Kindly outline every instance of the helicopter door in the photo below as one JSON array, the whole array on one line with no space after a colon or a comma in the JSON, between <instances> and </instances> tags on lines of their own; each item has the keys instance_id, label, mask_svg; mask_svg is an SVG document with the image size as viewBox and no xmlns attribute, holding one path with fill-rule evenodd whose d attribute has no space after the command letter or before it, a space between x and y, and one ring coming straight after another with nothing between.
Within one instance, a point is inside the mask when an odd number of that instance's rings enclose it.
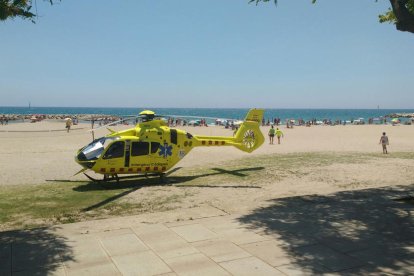
<instances>
[{"instance_id":1,"label":"helicopter door","mask_svg":"<svg viewBox=\"0 0 414 276\"><path fill-rule=\"evenodd\" d=\"M177 130L175 129L170 129L170 133L171 143L177 145L177 139L178 141L177 137L178 139Z\"/></svg>"},{"instance_id":2,"label":"helicopter door","mask_svg":"<svg viewBox=\"0 0 414 276\"><path fill-rule=\"evenodd\" d=\"M124 156L125 142L123 141L114 141L108 148L102 158L105 165L111 166L115 168L118 168L123 167L124 163Z\"/></svg>"},{"instance_id":3,"label":"helicopter door","mask_svg":"<svg viewBox=\"0 0 414 276\"><path fill-rule=\"evenodd\" d=\"M126 140L125 149L125 156L124 167L128 168L130 165L130 160L131 146L131 142L130 140Z\"/></svg>"},{"instance_id":4,"label":"helicopter door","mask_svg":"<svg viewBox=\"0 0 414 276\"><path fill-rule=\"evenodd\" d=\"M137 167L150 166L151 161L149 157L150 147L150 146L149 142L133 142L131 143L130 156L130 166L133 167Z\"/></svg>"}]
</instances>

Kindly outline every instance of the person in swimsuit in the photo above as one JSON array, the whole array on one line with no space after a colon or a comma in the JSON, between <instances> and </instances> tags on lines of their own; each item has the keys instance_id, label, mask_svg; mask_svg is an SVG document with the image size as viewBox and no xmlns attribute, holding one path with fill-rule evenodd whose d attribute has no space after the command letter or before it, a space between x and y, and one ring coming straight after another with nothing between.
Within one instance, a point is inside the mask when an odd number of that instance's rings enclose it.
<instances>
[{"instance_id":1,"label":"person in swimsuit","mask_svg":"<svg viewBox=\"0 0 414 276\"><path fill-rule=\"evenodd\" d=\"M382 144L383 152L383 154L388 154L387 147L388 144L389 146L389 141L388 137L384 131L383 134L380 139L380 144Z\"/></svg>"},{"instance_id":2,"label":"person in swimsuit","mask_svg":"<svg viewBox=\"0 0 414 276\"><path fill-rule=\"evenodd\" d=\"M276 135L278 140L278 144L280 144L281 138L282 137L284 137L284 135L282 131L278 128L276 130Z\"/></svg>"},{"instance_id":3,"label":"person in swimsuit","mask_svg":"<svg viewBox=\"0 0 414 276\"><path fill-rule=\"evenodd\" d=\"M269 134L270 144L274 144L274 137L276 132L273 125L272 125L270 130L269 131L268 136Z\"/></svg>"}]
</instances>

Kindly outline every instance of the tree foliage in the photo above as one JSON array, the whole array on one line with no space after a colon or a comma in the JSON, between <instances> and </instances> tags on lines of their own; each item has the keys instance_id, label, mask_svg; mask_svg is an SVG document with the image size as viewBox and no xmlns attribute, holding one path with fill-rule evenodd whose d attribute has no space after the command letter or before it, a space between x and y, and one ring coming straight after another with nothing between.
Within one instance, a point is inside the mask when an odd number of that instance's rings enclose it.
<instances>
[{"instance_id":1,"label":"tree foliage","mask_svg":"<svg viewBox=\"0 0 414 276\"><path fill-rule=\"evenodd\" d=\"M32 12L33 5L33 1L36 6L36 0L0 0L0 21L5 21L5 20L17 17L30 20L34 22L35 17L37 16L36 14ZM54 0L46 0L52 5Z\"/></svg>"},{"instance_id":2,"label":"tree foliage","mask_svg":"<svg viewBox=\"0 0 414 276\"><path fill-rule=\"evenodd\" d=\"M388 22L396 25L397 30L414 33L414 0L388 0L392 6L383 14L379 15L379 22L382 23ZM0 21L3 21L12 18L18 17L24 19L28 19L34 22L34 20L37 15L32 12L33 3L36 4L36 0L0 0ZM262 2L273 2L277 5L277 0L249 0L249 3L254 3L257 5ZM52 5L55 0L43 0L48 2ZM314 4L317 0L309 0Z\"/></svg>"},{"instance_id":3,"label":"tree foliage","mask_svg":"<svg viewBox=\"0 0 414 276\"><path fill-rule=\"evenodd\" d=\"M379 22L383 23L387 22L396 25L397 30L401 31L405 31L409 32L414 33L414 0L389 0L391 7L383 14L379 15ZM249 3L254 3L257 5L261 2L273 2L277 5L277 0L249 0ZM314 4L317 0L309 0Z\"/></svg>"}]
</instances>

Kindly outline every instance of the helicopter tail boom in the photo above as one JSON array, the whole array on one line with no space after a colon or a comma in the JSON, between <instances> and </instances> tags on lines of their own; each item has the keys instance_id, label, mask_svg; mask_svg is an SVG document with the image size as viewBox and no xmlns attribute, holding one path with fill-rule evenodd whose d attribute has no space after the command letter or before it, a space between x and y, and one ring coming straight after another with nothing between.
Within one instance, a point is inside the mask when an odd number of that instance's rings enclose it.
<instances>
[{"instance_id":1,"label":"helicopter tail boom","mask_svg":"<svg viewBox=\"0 0 414 276\"><path fill-rule=\"evenodd\" d=\"M251 109L233 137L204 136L195 136L197 142L196 146L233 146L241 150L249 153L252 152L258 148L264 143L265 139L260 129L260 123L263 119L264 111L263 109Z\"/></svg>"}]
</instances>

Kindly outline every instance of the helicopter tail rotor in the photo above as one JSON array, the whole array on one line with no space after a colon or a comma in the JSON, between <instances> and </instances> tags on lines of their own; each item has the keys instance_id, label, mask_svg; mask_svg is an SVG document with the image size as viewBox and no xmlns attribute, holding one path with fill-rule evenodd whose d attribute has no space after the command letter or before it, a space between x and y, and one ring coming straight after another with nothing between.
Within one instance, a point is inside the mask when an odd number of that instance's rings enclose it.
<instances>
[{"instance_id":1,"label":"helicopter tail rotor","mask_svg":"<svg viewBox=\"0 0 414 276\"><path fill-rule=\"evenodd\" d=\"M265 139L260 129L260 123L263 119L264 111L263 109L251 109L247 115L245 119L240 125L237 131L233 137L207 136L202 136L198 135L194 136L195 140L195 146L233 146L243 151L250 153L257 149L264 143Z\"/></svg>"},{"instance_id":2,"label":"helicopter tail rotor","mask_svg":"<svg viewBox=\"0 0 414 276\"><path fill-rule=\"evenodd\" d=\"M234 146L243 151L248 152L252 152L258 148L264 143L265 139L260 129L260 122L262 121L264 114L264 109L251 109L248 113L243 123L241 124L234 137Z\"/></svg>"}]
</instances>

